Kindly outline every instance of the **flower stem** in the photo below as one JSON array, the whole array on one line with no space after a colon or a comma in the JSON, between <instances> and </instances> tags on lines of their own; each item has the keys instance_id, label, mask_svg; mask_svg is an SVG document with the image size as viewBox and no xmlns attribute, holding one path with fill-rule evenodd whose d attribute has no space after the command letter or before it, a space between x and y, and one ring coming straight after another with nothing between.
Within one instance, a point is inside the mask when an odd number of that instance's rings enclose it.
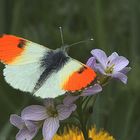
<instances>
[{"instance_id":1,"label":"flower stem","mask_svg":"<svg viewBox=\"0 0 140 140\"><path fill-rule=\"evenodd\" d=\"M78 103L77 107L78 107L77 111L79 118L80 123L81 125L81 129L83 133L84 138L85 140L89 140L88 133L86 127L86 120L84 119L84 115L85 115L83 110L82 109L82 100L80 97Z\"/></svg>"},{"instance_id":2,"label":"flower stem","mask_svg":"<svg viewBox=\"0 0 140 140\"><path fill-rule=\"evenodd\" d=\"M82 126L82 130L83 134L85 140L89 140L88 134L86 128L86 126Z\"/></svg>"}]
</instances>

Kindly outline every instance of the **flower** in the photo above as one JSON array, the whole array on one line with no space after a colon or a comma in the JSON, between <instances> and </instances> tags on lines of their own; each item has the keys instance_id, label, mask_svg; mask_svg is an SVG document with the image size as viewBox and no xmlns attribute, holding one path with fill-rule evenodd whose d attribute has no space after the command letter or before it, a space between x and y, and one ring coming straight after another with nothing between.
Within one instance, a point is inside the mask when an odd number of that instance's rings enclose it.
<instances>
[{"instance_id":1,"label":"flower","mask_svg":"<svg viewBox=\"0 0 140 140\"><path fill-rule=\"evenodd\" d=\"M99 49L95 49L91 51L91 55L92 53L93 57L89 58L88 62L87 60L87 65L94 69L97 72L103 75L108 76L114 78L116 78L120 80L125 84L127 83L127 77L126 75L128 71L130 71L131 68L130 67L126 67L129 63L129 62L125 57L121 56L119 56L116 52L112 53L108 58L107 56L104 51L103 51Z\"/></svg>"},{"instance_id":2,"label":"flower","mask_svg":"<svg viewBox=\"0 0 140 140\"><path fill-rule=\"evenodd\" d=\"M98 132L97 133L96 128L93 128L89 130L89 137L93 139L91 140L116 140L112 137L114 136L112 136L108 133L105 131L101 130Z\"/></svg>"},{"instance_id":3,"label":"flower","mask_svg":"<svg viewBox=\"0 0 140 140\"><path fill-rule=\"evenodd\" d=\"M42 129L43 136L45 140L52 140L52 139L54 135L57 131L59 127L59 121L67 119L76 108L76 106L75 104L71 104L67 105L68 104L63 104L55 105L54 100L50 98L49 98L45 100L44 105L45 106L36 105L32 105L27 107L23 110L21 114L25 121L26 120L39 121L43 121L43 131Z\"/></svg>"},{"instance_id":4,"label":"flower","mask_svg":"<svg viewBox=\"0 0 140 140\"><path fill-rule=\"evenodd\" d=\"M60 135L56 134L53 139L54 140L84 140L84 137L82 132L77 128L73 127L73 128L70 129L70 127L68 131L65 129L64 128L64 133ZM110 136L109 133L105 132L106 131L101 131L97 132L96 130L97 129L93 127L90 131L89 129L89 133L88 135L91 140L116 140L112 137L114 136Z\"/></svg>"},{"instance_id":5,"label":"flower","mask_svg":"<svg viewBox=\"0 0 140 140\"><path fill-rule=\"evenodd\" d=\"M16 140L23 140L27 139L25 140L30 140L35 137L36 133L37 135L38 128L32 121L24 120L19 116L15 114L12 114L10 117L10 123L12 124L19 129L19 131L16 136Z\"/></svg>"}]
</instances>

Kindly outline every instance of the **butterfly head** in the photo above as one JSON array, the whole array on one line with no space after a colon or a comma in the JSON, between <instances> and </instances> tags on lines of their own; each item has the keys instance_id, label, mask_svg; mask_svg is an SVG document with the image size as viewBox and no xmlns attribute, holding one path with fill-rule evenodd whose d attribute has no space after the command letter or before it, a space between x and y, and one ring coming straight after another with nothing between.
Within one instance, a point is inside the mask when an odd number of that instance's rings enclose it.
<instances>
[{"instance_id":1,"label":"butterfly head","mask_svg":"<svg viewBox=\"0 0 140 140\"><path fill-rule=\"evenodd\" d=\"M66 55L68 53L69 49L69 45L65 45L67 44L63 45L58 49L61 51L63 51Z\"/></svg>"}]
</instances>

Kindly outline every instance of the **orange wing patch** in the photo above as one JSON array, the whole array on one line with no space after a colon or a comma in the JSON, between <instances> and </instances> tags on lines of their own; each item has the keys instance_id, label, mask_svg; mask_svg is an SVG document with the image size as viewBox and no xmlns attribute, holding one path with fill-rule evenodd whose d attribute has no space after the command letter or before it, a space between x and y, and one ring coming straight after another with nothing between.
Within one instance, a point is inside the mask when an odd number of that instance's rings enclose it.
<instances>
[{"instance_id":1,"label":"orange wing patch","mask_svg":"<svg viewBox=\"0 0 140 140\"><path fill-rule=\"evenodd\" d=\"M12 63L16 58L16 57L22 55L20 54L24 51L24 47L26 43L26 40L15 36L9 35L1 35L0 38L0 60L5 63L8 64Z\"/></svg>"},{"instance_id":2,"label":"orange wing patch","mask_svg":"<svg viewBox=\"0 0 140 140\"><path fill-rule=\"evenodd\" d=\"M82 67L77 71L73 73L72 74L69 78L70 79L66 80L64 86L63 84L63 89L69 91L71 91L82 90L80 89L84 88L89 84L96 78L96 74L90 67L84 66Z\"/></svg>"}]
</instances>

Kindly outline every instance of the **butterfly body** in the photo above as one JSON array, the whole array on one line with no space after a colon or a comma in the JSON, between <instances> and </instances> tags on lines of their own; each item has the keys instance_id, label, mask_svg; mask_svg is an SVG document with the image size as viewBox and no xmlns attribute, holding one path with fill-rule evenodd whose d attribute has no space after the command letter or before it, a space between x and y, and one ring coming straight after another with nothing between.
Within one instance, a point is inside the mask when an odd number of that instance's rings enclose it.
<instances>
[{"instance_id":1,"label":"butterfly body","mask_svg":"<svg viewBox=\"0 0 140 140\"><path fill-rule=\"evenodd\" d=\"M33 95L38 96L42 98L51 97L55 97L59 95L61 95L68 91L69 92L71 92L82 89L92 82L95 78L96 77L96 73L90 68L84 64L74 59L69 56L68 55L65 50L66 47L64 46L55 50L50 49L38 44L32 42L25 39L10 35L4 35L0 37L0 61L1 61L6 65L4 71L5 80L13 87L20 90L33 93Z\"/></svg>"}]
</instances>

